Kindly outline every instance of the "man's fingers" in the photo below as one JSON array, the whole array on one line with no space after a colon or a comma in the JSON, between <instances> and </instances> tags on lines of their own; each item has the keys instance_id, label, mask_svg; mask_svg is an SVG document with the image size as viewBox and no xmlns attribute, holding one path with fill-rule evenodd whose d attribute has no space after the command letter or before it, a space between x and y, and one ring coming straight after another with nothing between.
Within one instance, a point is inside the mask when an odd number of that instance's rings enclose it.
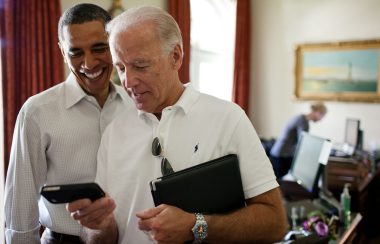
<instances>
[{"instance_id":1,"label":"man's fingers","mask_svg":"<svg viewBox=\"0 0 380 244\"><path fill-rule=\"evenodd\" d=\"M113 218L113 212L116 207L114 200L109 197L104 197L92 202L90 200L90 204L86 207L80 209L76 209L82 206L86 205L86 202L78 201L68 204L67 209L70 210L76 210L71 212L72 218L82 225L88 228L93 229L101 229L106 226L109 220Z\"/></svg>"},{"instance_id":2,"label":"man's fingers","mask_svg":"<svg viewBox=\"0 0 380 244\"><path fill-rule=\"evenodd\" d=\"M102 222L103 220L113 212L116 207L114 200L108 197L104 197L93 202L87 199L83 199L70 203L66 205L67 210L71 212L71 217L76 220L80 223L85 226L89 223L93 222L98 223Z\"/></svg>"},{"instance_id":3,"label":"man's fingers","mask_svg":"<svg viewBox=\"0 0 380 244\"><path fill-rule=\"evenodd\" d=\"M99 208L94 211L85 213L83 213L80 210L78 214L81 216L81 222L89 223L92 222L100 222L105 218L111 214L112 214L116 206L114 203L115 202L107 202L107 205L103 207Z\"/></svg>"},{"instance_id":4,"label":"man's fingers","mask_svg":"<svg viewBox=\"0 0 380 244\"><path fill-rule=\"evenodd\" d=\"M162 204L158 206L157 207L148 209L144 211L136 213L136 215L138 218L145 219L152 218L154 217L164 210L167 206L168 205Z\"/></svg>"},{"instance_id":5,"label":"man's fingers","mask_svg":"<svg viewBox=\"0 0 380 244\"><path fill-rule=\"evenodd\" d=\"M66 210L70 212L74 212L81 209L88 207L90 204L91 206L91 200L89 199L80 199L66 204Z\"/></svg>"},{"instance_id":6,"label":"man's fingers","mask_svg":"<svg viewBox=\"0 0 380 244\"><path fill-rule=\"evenodd\" d=\"M145 231L149 231L153 230L151 228L152 218L148 219L140 219L138 223L138 228L141 230Z\"/></svg>"}]
</instances>

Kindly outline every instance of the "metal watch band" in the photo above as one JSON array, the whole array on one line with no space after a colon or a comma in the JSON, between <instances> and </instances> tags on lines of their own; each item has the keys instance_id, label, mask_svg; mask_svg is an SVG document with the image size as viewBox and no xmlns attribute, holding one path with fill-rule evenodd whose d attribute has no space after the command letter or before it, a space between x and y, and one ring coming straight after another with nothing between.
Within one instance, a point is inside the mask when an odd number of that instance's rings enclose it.
<instances>
[{"instance_id":1,"label":"metal watch band","mask_svg":"<svg viewBox=\"0 0 380 244\"><path fill-rule=\"evenodd\" d=\"M197 243L202 243L205 238L207 237L208 233L208 226L202 213L195 213L196 221L194 226L192 229L192 230L194 237L194 243L199 244Z\"/></svg>"}]
</instances>

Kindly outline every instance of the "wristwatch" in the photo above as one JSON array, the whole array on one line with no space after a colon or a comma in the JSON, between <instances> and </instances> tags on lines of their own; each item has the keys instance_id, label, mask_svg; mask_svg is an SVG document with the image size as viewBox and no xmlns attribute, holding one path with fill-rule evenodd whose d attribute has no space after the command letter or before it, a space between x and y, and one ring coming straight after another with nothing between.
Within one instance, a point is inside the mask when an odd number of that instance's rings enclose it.
<instances>
[{"instance_id":1,"label":"wristwatch","mask_svg":"<svg viewBox=\"0 0 380 244\"><path fill-rule=\"evenodd\" d=\"M207 237L208 233L208 226L203 214L199 213L195 213L196 221L194 226L193 226L192 230L194 237L194 243L199 244L197 243L202 243L205 238Z\"/></svg>"}]
</instances>

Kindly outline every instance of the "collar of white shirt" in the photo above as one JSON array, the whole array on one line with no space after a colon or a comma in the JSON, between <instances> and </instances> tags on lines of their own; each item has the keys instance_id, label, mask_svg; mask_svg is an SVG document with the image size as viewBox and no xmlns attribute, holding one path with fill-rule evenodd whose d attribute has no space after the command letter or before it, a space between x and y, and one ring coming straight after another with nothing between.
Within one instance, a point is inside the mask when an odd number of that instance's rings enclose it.
<instances>
[{"instance_id":1,"label":"collar of white shirt","mask_svg":"<svg viewBox=\"0 0 380 244\"><path fill-rule=\"evenodd\" d=\"M187 114L190 110L193 104L198 100L200 93L200 92L196 90L189 85L187 86L186 86L184 91L183 93L177 102L172 106L170 106L170 107L178 109L182 109L185 114ZM138 110L138 114L140 118L143 117L148 117L152 116L149 114L152 114L141 110Z\"/></svg>"},{"instance_id":2,"label":"collar of white shirt","mask_svg":"<svg viewBox=\"0 0 380 244\"><path fill-rule=\"evenodd\" d=\"M71 73L66 80L64 86L66 91L67 91L65 95L65 106L67 109L71 107L87 96L89 96L80 86L76 80L75 76ZM115 99L116 96L119 96L122 100L126 99L125 96L127 96L126 91L124 95L122 94L123 90L124 89L117 89L115 85L110 81L110 91L109 95L108 95L110 99Z\"/></svg>"}]
</instances>

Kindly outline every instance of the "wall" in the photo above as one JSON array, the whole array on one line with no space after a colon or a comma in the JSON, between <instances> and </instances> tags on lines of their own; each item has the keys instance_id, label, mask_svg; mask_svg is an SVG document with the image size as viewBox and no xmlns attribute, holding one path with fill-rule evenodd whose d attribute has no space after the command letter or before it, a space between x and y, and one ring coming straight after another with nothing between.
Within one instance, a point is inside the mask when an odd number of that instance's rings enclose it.
<instances>
[{"instance_id":1,"label":"wall","mask_svg":"<svg viewBox=\"0 0 380 244\"><path fill-rule=\"evenodd\" d=\"M252 0L251 4L252 16L252 56L251 97L250 101L251 109L250 117L259 134L264 137L274 137L278 136L284 124L289 119L296 114L309 112L309 103L295 100L293 95L294 89L294 70L295 66L294 49L296 44L312 42L327 42L370 39L380 38L380 29L376 23L380 23L380 0L321 0L317 1L311 0ZM364 148L380 147L380 127L378 123L380 112L380 104L337 102L326 102L329 111L326 117L320 122L311 124L310 132L330 139L334 142L343 142L345 119L347 117L360 118L361 126L364 131Z\"/></svg>"}]
</instances>

